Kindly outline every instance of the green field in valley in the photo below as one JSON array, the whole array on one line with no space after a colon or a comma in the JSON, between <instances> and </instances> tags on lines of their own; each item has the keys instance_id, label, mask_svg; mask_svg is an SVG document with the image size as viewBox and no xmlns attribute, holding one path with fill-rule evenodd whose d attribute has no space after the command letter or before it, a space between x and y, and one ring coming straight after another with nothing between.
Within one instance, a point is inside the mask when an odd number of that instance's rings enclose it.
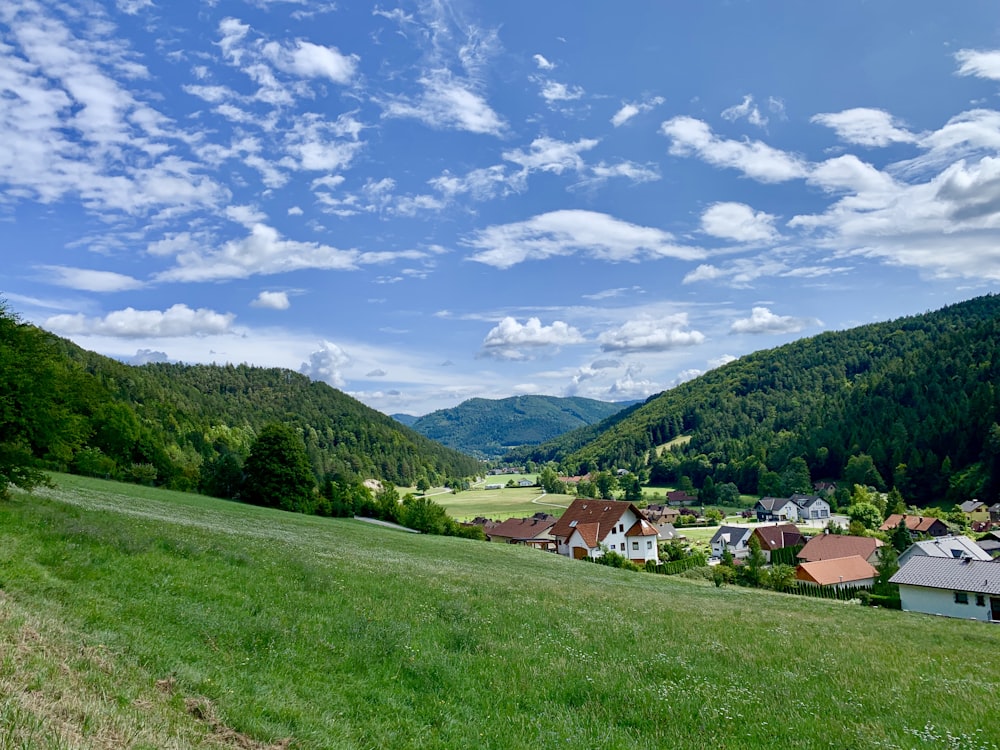
<instances>
[{"instance_id":1,"label":"green field in valley","mask_svg":"<svg viewBox=\"0 0 1000 750\"><path fill-rule=\"evenodd\" d=\"M932 617L606 568L514 546L402 533L351 520L299 516L190 495L58 475L58 486L0 503L0 747L5 748L630 748L852 748L996 750L1000 676L991 666L1000 648L1000 627Z\"/></svg>"},{"instance_id":2,"label":"green field in valley","mask_svg":"<svg viewBox=\"0 0 1000 750\"><path fill-rule=\"evenodd\" d=\"M534 475L507 475L495 477L488 477L486 481L478 483L468 490L453 494L436 494L434 489L427 494L436 502L446 508L450 515L461 521L470 520L478 516L482 516L497 520L501 520L512 517L526 517L538 512L545 512L558 516L573 500L573 496L563 495L547 495L538 487L506 487L506 483L512 479L515 483L523 477L535 481ZM501 489L485 489L487 484L503 484Z\"/></svg>"}]
</instances>

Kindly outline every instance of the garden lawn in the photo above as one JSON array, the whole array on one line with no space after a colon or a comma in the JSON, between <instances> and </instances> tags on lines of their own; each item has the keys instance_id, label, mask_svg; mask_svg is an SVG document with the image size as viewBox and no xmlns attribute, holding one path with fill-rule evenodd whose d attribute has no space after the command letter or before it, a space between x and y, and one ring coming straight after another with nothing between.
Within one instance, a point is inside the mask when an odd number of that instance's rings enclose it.
<instances>
[{"instance_id":1,"label":"garden lawn","mask_svg":"<svg viewBox=\"0 0 1000 750\"><path fill-rule=\"evenodd\" d=\"M553 748L950 748L996 750L996 706L1000 704L1000 677L992 667L1000 646L1000 627L932 617L616 570L519 547L395 532L348 520L306 517L199 497L60 476L59 487L0 504L0 748Z\"/></svg>"}]
</instances>

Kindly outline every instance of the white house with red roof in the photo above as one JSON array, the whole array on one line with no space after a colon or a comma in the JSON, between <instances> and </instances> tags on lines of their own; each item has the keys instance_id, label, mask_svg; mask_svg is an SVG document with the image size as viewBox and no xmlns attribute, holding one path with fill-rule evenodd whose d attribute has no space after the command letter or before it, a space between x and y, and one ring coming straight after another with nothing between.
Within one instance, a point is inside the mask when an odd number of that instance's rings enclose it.
<instances>
[{"instance_id":1,"label":"white house with red roof","mask_svg":"<svg viewBox=\"0 0 1000 750\"><path fill-rule=\"evenodd\" d=\"M658 530L645 519L641 512L633 503L607 500L577 499L570 505L549 533L555 538L558 553L577 559L588 557L597 558L604 554L604 550L613 551L640 565L650 560L659 563L657 546Z\"/></svg>"}]
</instances>

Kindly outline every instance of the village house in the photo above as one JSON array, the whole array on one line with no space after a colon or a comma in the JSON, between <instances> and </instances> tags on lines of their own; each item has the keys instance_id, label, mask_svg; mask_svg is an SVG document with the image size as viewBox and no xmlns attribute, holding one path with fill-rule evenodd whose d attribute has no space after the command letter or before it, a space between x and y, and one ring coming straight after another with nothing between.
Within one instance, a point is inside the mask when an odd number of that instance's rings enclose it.
<instances>
[{"instance_id":1,"label":"village house","mask_svg":"<svg viewBox=\"0 0 1000 750\"><path fill-rule=\"evenodd\" d=\"M941 537L916 542L899 555L898 563L901 568L913 557L918 556L926 556L961 559L965 558L988 561L992 559L989 553L972 540L964 536L950 536Z\"/></svg>"},{"instance_id":2,"label":"village house","mask_svg":"<svg viewBox=\"0 0 1000 750\"><path fill-rule=\"evenodd\" d=\"M753 508L758 522L796 521L798 518L799 506L790 498L762 497Z\"/></svg>"},{"instance_id":3,"label":"village house","mask_svg":"<svg viewBox=\"0 0 1000 750\"><path fill-rule=\"evenodd\" d=\"M753 532L753 528L742 526L731 526L723 525L716 531L710 542L713 557L721 558L724 552L728 548L734 559L739 561L749 556L749 539Z\"/></svg>"},{"instance_id":4,"label":"village house","mask_svg":"<svg viewBox=\"0 0 1000 750\"><path fill-rule=\"evenodd\" d=\"M988 507L985 503L976 499L972 499L961 503L958 507L968 520L970 524L979 523L988 523L990 520L990 515Z\"/></svg>"},{"instance_id":5,"label":"village house","mask_svg":"<svg viewBox=\"0 0 1000 750\"><path fill-rule=\"evenodd\" d=\"M1000 621L1000 564L978 560L921 556L914 556L891 577L890 582L899 585L902 610L952 617L988 621Z\"/></svg>"},{"instance_id":6,"label":"village house","mask_svg":"<svg viewBox=\"0 0 1000 750\"><path fill-rule=\"evenodd\" d=\"M666 504L649 504L642 511L647 520L655 524L666 522L672 524L677 520L680 515L679 510Z\"/></svg>"},{"instance_id":7,"label":"village house","mask_svg":"<svg viewBox=\"0 0 1000 750\"><path fill-rule=\"evenodd\" d=\"M879 528L880 531L893 531L902 521L906 525L911 537L915 539L924 536L939 537L949 535L950 531L945 523L940 519L928 516L891 514Z\"/></svg>"},{"instance_id":8,"label":"village house","mask_svg":"<svg viewBox=\"0 0 1000 750\"><path fill-rule=\"evenodd\" d=\"M879 549L884 543L877 538L830 534L826 533L811 537L796 557L801 562L813 562L855 556L859 557L872 565L876 564L879 558Z\"/></svg>"},{"instance_id":9,"label":"village house","mask_svg":"<svg viewBox=\"0 0 1000 750\"><path fill-rule=\"evenodd\" d=\"M988 507L988 511L991 524L1000 525L1000 501Z\"/></svg>"},{"instance_id":10,"label":"village house","mask_svg":"<svg viewBox=\"0 0 1000 750\"><path fill-rule=\"evenodd\" d=\"M817 495L792 494L791 498L798 507L798 516L801 521L822 520L830 519L831 507L827 500Z\"/></svg>"},{"instance_id":11,"label":"village house","mask_svg":"<svg viewBox=\"0 0 1000 750\"><path fill-rule=\"evenodd\" d=\"M659 562L657 541L659 532L642 516L641 511L632 503L626 502L577 498L566 510L551 530L559 553L577 559L586 557L597 558L604 554L605 549L619 553L633 562L641 565L648 561Z\"/></svg>"},{"instance_id":12,"label":"village house","mask_svg":"<svg viewBox=\"0 0 1000 750\"><path fill-rule=\"evenodd\" d=\"M977 545L993 558L1000 556L1000 531L992 531L985 534L977 540Z\"/></svg>"},{"instance_id":13,"label":"village house","mask_svg":"<svg viewBox=\"0 0 1000 750\"><path fill-rule=\"evenodd\" d=\"M494 526L485 532L489 541L496 542L527 545L550 551L556 551L555 540L550 531L557 521L556 517L543 513L539 513L530 518L514 518L508 519Z\"/></svg>"},{"instance_id":14,"label":"village house","mask_svg":"<svg viewBox=\"0 0 1000 750\"><path fill-rule=\"evenodd\" d=\"M666 493L667 504L675 507L690 504L694 504L698 502L698 497L689 494L684 490L674 490Z\"/></svg>"},{"instance_id":15,"label":"village house","mask_svg":"<svg viewBox=\"0 0 1000 750\"><path fill-rule=\"evenodd\" d=\"M846 587L872 587L879 572L865 559L857 555L850 556L819 560L812 562L803 562L797 566L795 575L796 579L809 585L839 589Z\"/></svg>"},{"instance_id":16,"label":"village house","mask_svg":"<svg viewBox=\"0 0 1000 750\"><path fill-rule=\"evenodd\" d=\"M771 563L771 552L777 550L806 544L806 538L794 524L777 524L772 526L760 526L753 530L752 534L758 541L767 561Z\"/></svg>"}]
</instances>

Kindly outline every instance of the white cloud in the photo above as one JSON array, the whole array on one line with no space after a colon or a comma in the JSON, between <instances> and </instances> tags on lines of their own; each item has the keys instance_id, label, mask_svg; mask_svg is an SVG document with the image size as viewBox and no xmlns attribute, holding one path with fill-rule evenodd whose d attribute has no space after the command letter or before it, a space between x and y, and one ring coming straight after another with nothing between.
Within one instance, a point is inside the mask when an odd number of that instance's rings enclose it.
<instances>
[{"instance_id":1,"label":"white cloud","mask_svg":"<svg viewBox=\"0 0 1000 750\"><path fill-rule=\"evenodd\" d=\"M661 133L671 140L670 153L677 156L696 155L708 163L720 167L737 169L746 176L763 183L777 183L807 176L808 165L799 157L771 147L759 141L738 141L723 139L714 134L707 123L688 116L679 116L666 121L661 125Z\"/></svg>"},{"instance_id":2,"label":"white cloud","mask_svg":"<svg viewBox=\"0 0 1000 750\"><path fill-rule=\"evenodd\" d=\"M424 253L413 251L370 253L362 253L356 250L343 250L319 243L296 241L283 238L277 230L265 224L255 224L247 237L229 241L216 249L191 248L177 254L175 266L156 275L159 281L210 281L245 278L255 275L266 275L306 269L339 270L353 270L364 264L384 263L397 258L418 259L424 257Z\"/></svg>"},{"instance_id":3,"label":"white cloud","mask_svg":"<svg viewBox=\"0 0 1000 750\"><path fill-rule=\"evenodd\" d=\"M962 49L955 54L955 58L961 64L958 71L958 75L965 76L974 76L994 80L1000 80L1000 50L988 50L984 51L967 49Z\"/></svg>"},{"instance_id":4,"label":"white cloud","mask_svg":"<svg viewBox=\"0 0 1000 750\"><path fill-rule=\"evenodd\" d=\"M718 357L708 361L708 365L710 369L715 369L736 360L737 357L727 354L723 354Z\"/></svg>"},{"instance_id":5,"label":"white cloud","mask_svg":"<svg viewBox=\"0 0 1000 750\"><path fill-rule=\"evenodd\" d=\"M261 291L257 297L251 304L252 306L262 308L278 310L284 310L289 309L290 303L287 292Z\"/></svg>"},{"instance_id":6,"label":"white cloud","mask_svg":"<svg viewBox=\"0 0 1000 750\"><path fill-rule=\"evenodd\" d=\"M557 102L572 101L580 99L584 94L583 88L579 86L572 86L559 82L549 80L542 82L540 94L550 106Z\"/></svg>"},{"instance_id":7,"label":"white cloud","mask_svg":"<svg viewBox=\"0 0 1000 750\"><path fill-rule=\"evenodd\" d=\"M117 292L138 289L145 286L144 282L120 273L76 268L61 266L39 266L43 270L51 273L55 276L46 280L50 283L82 291L101 292Z\"/></svg>"},{"instance_id":8,"label":"white cloud","mask_svg":"<svg viewBox=\"0 0 1000 750\"><path fill-rule=\"evenodd\" d=\"M521 262L582 253L596 259L614 262L635 261L645 258L673 257L688 260L704 257L704 250L675 244L672 234L659 229L631 224L602 213L583 210L561 210L539 215L525 221L502 225L495 225L473 233L463 243L477 251L469 259L499 268L508 268Z\"/></svg>"},{"instance_id":9,"label":"white cloud","mask_svg":"<svg viewBox=\"0 0 1000 750\"><path fill-rule=\"evenodd\" d=\"M712 205L703 213L701 221L702 231L715 237L742 242L757 242L774 240L778 236L774 226L775 216L762 211L756 212L748 205L732 202L720 202Z\"/></svg>"},{"instance_id":10,"label":"white cloud","mask_svg":"<svg viewBox=\"0 0 1000 750\"><path fill-rule=\"evenodd\" d=\"M547 137L539 137L532 141L529 152L518 149L503 152L503 158L522 167L526 172L541 171L560 174L568 170L581 171L584 167L584 162L580 154L593 148L600 142L595 139L581 139L573 143L561 141Z\"/></svg>"},{"instance_id":11,"label":"white cloud","mask_svg":"<svg viewBox=\"0 0 1000 750\"><path fill-rule=\"evenodd\" d=\"M81 314L52 316L43 323L44 327L58 334L68 336L107 336L117 338L163 337L216 335L230 333L234 315L229 313L223 314L204 308L192 309L183 304L176 304L164 311L152 310L137 310L131 307L110 313L102 318L89 318Z\"/></svg>"},{"instance_id":12,"label":"white cloud","mask_svg":"<svg viewBox=\"0 0 1000 750\"><path fill-rule=\"evenodd\" d=\"M894 143L915 143L918 137L900 125L894 117L884 110L868 108L854 108L835 113L823 113L813 116L810 121L832 128L840 139L852 144L870 147L884 147Z\"/></svg>"},{"instance_id":13,"label":"white cloud","mask_svg":"<svg viewBox=\"0 0 1000 750\"><path fill-rule=\"evenodd\" d=\"M299 40L290 45L281 45L276 42L269 42L263 45L262 52L278 69L284 72L305 77L323 77L340 84L348 84L355 75L359 58L355 55L344 55L337 48L323 46Z\"/></svg>"},{"instance_id":14,"label":"white cloud","mask_svg":"<svg viewBox=\"0 0 1000 750\"><path fill-rule=\"evenodd\" d=\"M583 343L585 340L578 330L562 321L556 321L545 327L537 317L529 318L523 325L514 318L509 316L502 319L494 328L489 331L483 342L483 350L486 355L502 359L516 360L527 358L519 349L526 348L555 347Z\"/></svg>"},{"instance_id":15,"label":"white cloud","mask_svg":"<svg viewBox=\"0 0 1000 750\"><path fill-rule=\"evenodd\" d=\"M135 15L145 8L154 6L153 0L116 0L116 7L122 12L128 15Z\"/></svg>"},{"instance_id":16,"label":"white cloud","mask_svg":"<svg viewBox=\"0 0 1000 750\"><path fill-rule=\"evenodd\" d=\"M624 376L616 380L608 390L609 397L621 400L642 399L661 390L654 382L641 377L643 368L641 364L635 364L628 367Z\"/></svg>"},{"instance_id":17,"label":"white cloud","mask_svg":"<svg viewBox=\"0 0 1000 750\"><path fill-rule=\"evenodd\" d=\"M665 100L661 97L657 96L642 102L635 103L631 102L624 103L616 113L612 117L610 121L613 126L617 128L623 125L638 115L650 111L657 106L661 105Z\"/></svg>"},{"instance_id":18,"label":"white cloud","mask_svg":"<svg viewBox=\"0 0 1000 750\"><path fill-rule=\"evenodd\" d=\"M148 349L138 349L135 354L127 360L129 364L139 366L152 363L166 363L170 361L169 357L165 352Z\"/></svg>"},{"instance_id":19,"label":"white cloud","mask_svg":"<svg viewBox=\"0 0 1000 750\"><path fill-rule=\"evenodd\" d=\"M743 101L739 104L728 108L721 113L722 118L732 122L745 118L749 123L758 127L765 127L768 122L767 117L762 114L756 104L754 103L753 96L748 94L744 96Z\"/></svg>"},{"instance_id":20,"label":"white cloud","mask_svg":"<svg viewBox=\"0 0 1000 750\"><path fill-rule=\"evenodd\" d=\"M555 64L550 61L540 54L535 54L532 59L533 59L539 69L544 70L551 70L555 68Z\"/></svg>"},{"instance_id":21,"label":"white cloud","mask_svg":"<svg viewBox=\"0 0 1000 750\"><path fill-rule=\"evenodd\" d=\"M343 388L346 383L342 370L346 366L351 363L351 357L337 344L325 340L320 343L320 348L310 354L309 361L301 364L299 371L313 380L325 382L336 388Z\"/></svg>"},{"instance_id":22,"label":"white cloud","mask_svg":"<svg viewBox=\"0 0 1000 750\"><path fill-rule=\"evenodd\" d=\"M646 317L630 321L617 328L601 334L598 339L602 350L608 352L659 352L703 343L706 337L698 330L689 330L688 313L677 313L654 318Z\"/></svg>"},{"instance_id":23,"label":"white cloud","mask_svg":"<svg viewBox=\"0 0 1000 750\"><path fill-rule=\"evenodd\" d=\"M288 216L302 216L304 212L302 208L298 206L291 206L287 211Z\"/></svg>"},{"instance_id":24,"label":"white cloud","mask_svg":"<svg viewBox=\"0 0 1000 750\"><path fill-rule=\"evenodd\" d=\"M809 326L823 325L820 321L812 318L797 318L790 316L782 316L774 314L766 307L753 307L750 318L739 319L733 322L730 329L732 333L765 334L796 333Z\"/></svg>"},{"instance_id":25,"label":"white cloud","mask_svg":"<svg viewBox=\"0 0 1000 750\"><path fill-rule=\"evenodd\" d=\"M400 97L390 100L385 106L383 116L391 118L412 118L420 120L430 127L445 130L458 130L498 136L503 134L507 126L503 119L493 110L482 95L475 90L471 82L456 78L447 70L438 70L420 78L419 83L423 90L420 96L415 99Z\"/></svg>"}]
</instances>

